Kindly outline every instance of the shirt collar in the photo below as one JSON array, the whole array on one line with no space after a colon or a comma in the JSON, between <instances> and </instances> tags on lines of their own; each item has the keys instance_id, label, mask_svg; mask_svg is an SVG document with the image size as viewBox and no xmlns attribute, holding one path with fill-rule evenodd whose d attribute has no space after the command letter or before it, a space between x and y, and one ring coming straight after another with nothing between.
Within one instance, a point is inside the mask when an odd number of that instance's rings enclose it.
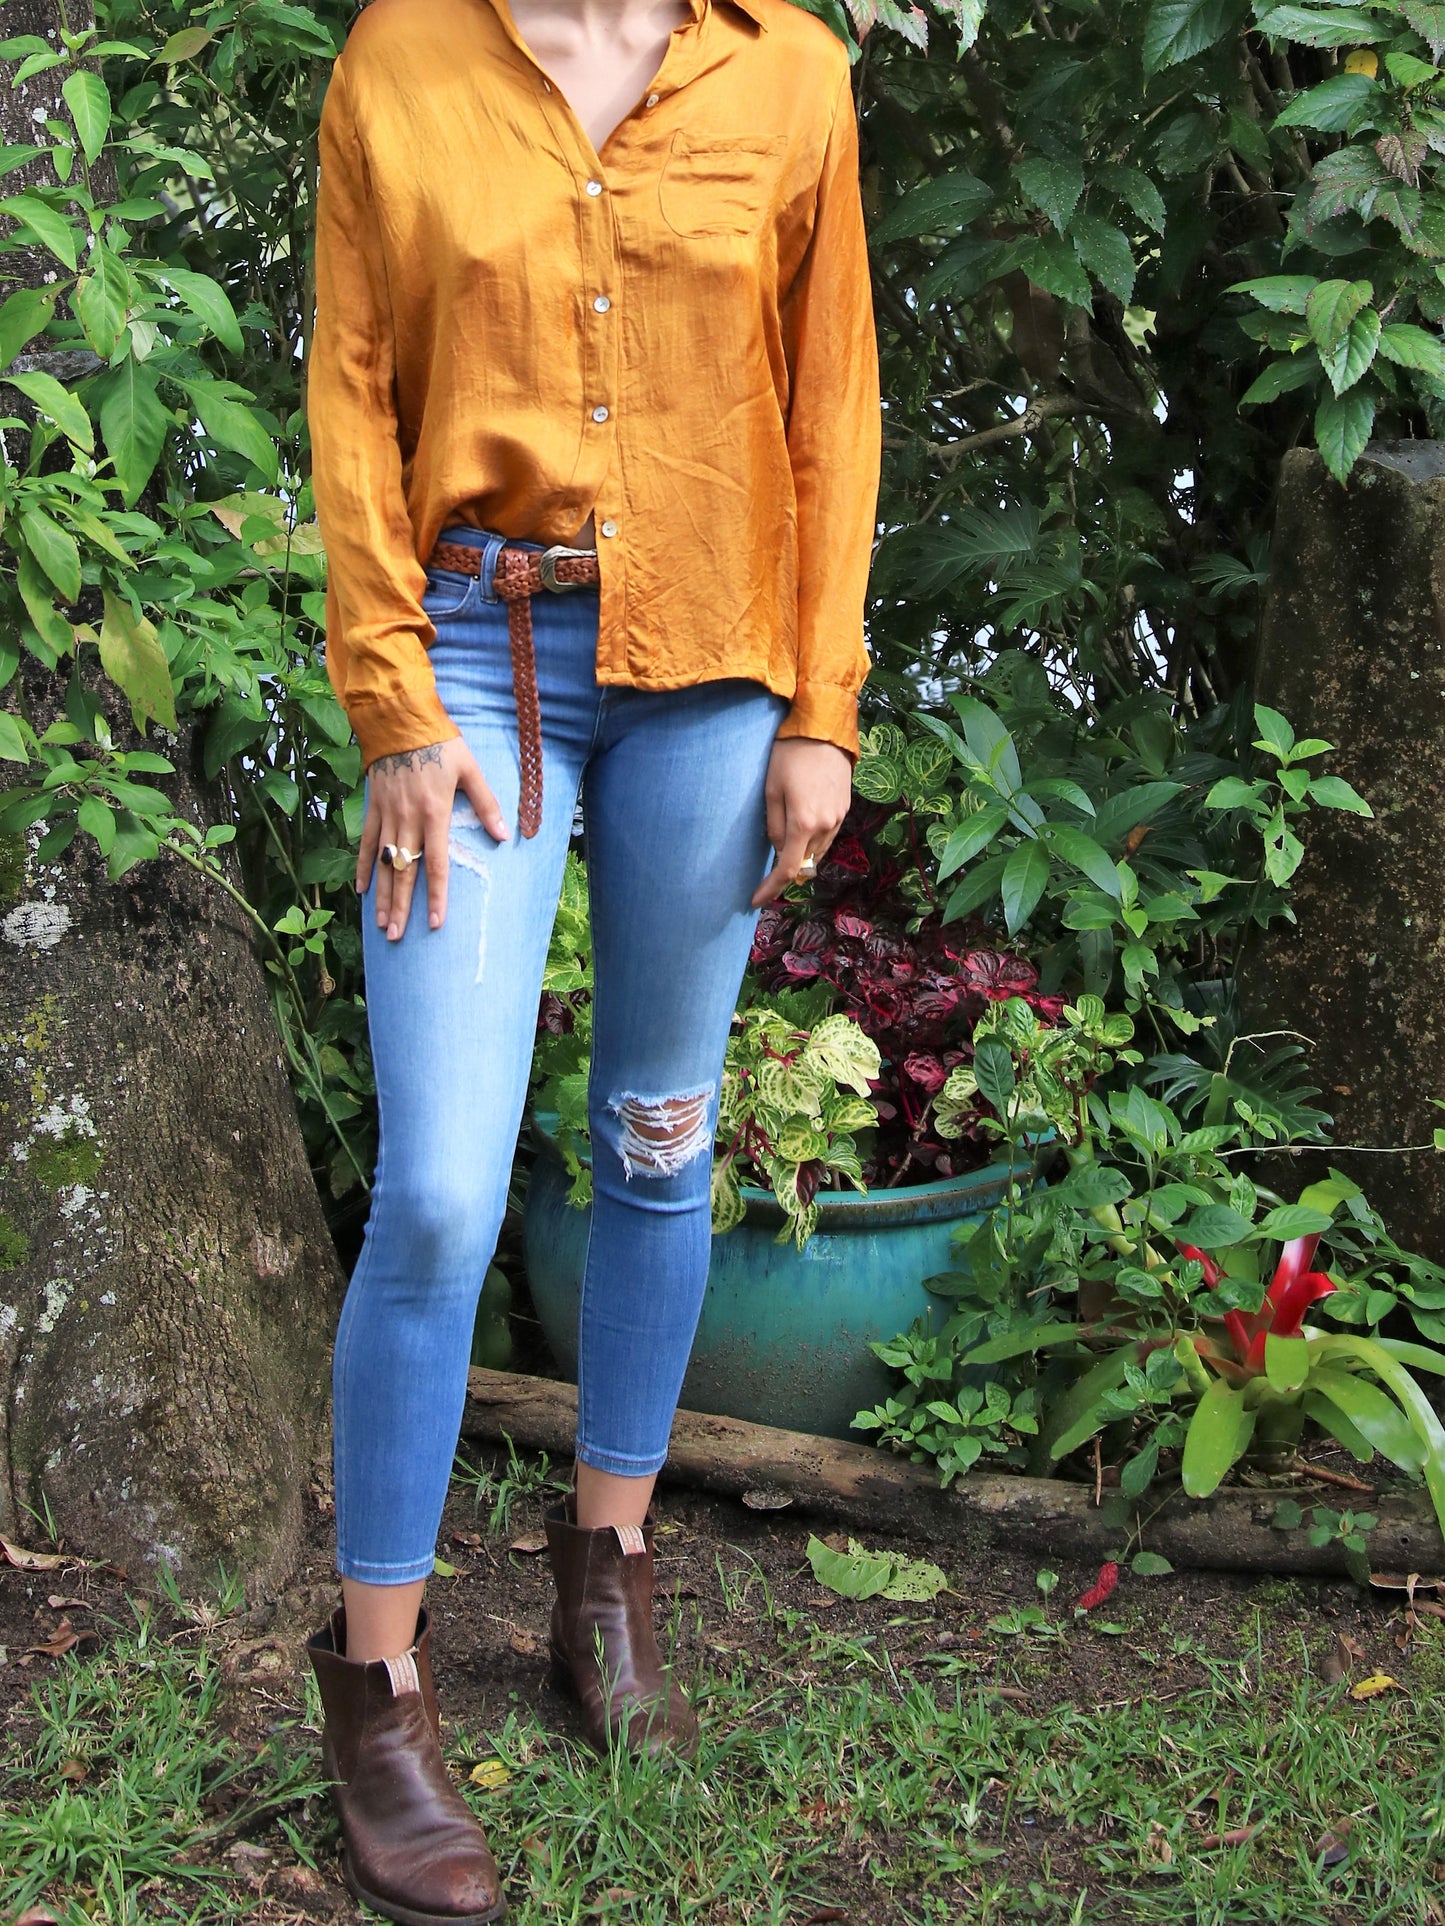
<instances>
[{"instance_id":1,"label":"shirt collar","mask_svg":"<svg viewBox=\"0 0 1445 1926\"><path fill-rule=\"evenodd\" d=\"M746 14L763 31L767 30L768 24L765 14L764 0L730 0L730 4L734 5ZM688 0L695 20L701 23L710 9L713 0Z\"/></svg>"}]
</instances>

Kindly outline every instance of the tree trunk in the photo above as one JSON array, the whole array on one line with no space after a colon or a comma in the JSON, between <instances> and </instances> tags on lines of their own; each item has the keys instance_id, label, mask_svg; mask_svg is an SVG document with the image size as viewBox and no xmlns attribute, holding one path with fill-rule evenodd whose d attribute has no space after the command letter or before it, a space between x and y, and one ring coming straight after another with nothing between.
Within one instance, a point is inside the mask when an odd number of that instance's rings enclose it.
<instances>
[{"instance_id":1,"label":"tree trunk","mask_svg":"<svg viewBox=\"0 0 1445 1926\"><path fill-rule=\"evenodd\" d=\"M1299 926L1276 925L1246 962L1242 980L1252 1029L1298 1031L1312 1041L1311 1066L1323 1084L1338 1143L1385 1147L1428 1145L1445 1116L1430 1100L1445 1096L1445 1011L1440 992L1445 948L1445 444L1406 442L1371 445L1342 489L1313 451L1295 450L1283 462L1258 676L1259 698L1283 712L1300 737L1322 737L1337 745L1324 767L1352 783L1374 808L1373 821L1324 809L1312 815L1292 899ZM1328 1153L1362 1185L1401 1242L1445 1262L1445 1156L1428 1148L1402 1154Z\"/></svg>"},{"instance_id":2,"label":"tree trunk","mask_svg":"<svg viewBox=\"0 0 1445 1926\"><path fill-rule=\"evenodd\" d=\"M49 1524L71 1550L138 1570L164 1562L208 1576L219 1559L261 1591L282 1581L300 1550L303 1508L326 1418L326 1357L342 1282L304 1150L262 972L244 919L224 894L170 857L144 864L113 885L91 839L82 835L58 861L41 866L36 832L0 837L0 1532L25 1539ZM24 141L33 116L65 117L56 69L13 91L0 67L0 134ZM28 663L6 694L41 730L63 707L64 681ZM193 820L206 821L190 729L163 744L183 773L165 785ZM55 41L59 10L38 0L0 5L0 36L37 32ZM9 287L54 281L56 263L40 249L6 257L1 278ZM99 692L118 746L136 742L126 705L107 684ZM69 29L90 25L89 9L69 3Z\"/></svg>"}]
</instances>

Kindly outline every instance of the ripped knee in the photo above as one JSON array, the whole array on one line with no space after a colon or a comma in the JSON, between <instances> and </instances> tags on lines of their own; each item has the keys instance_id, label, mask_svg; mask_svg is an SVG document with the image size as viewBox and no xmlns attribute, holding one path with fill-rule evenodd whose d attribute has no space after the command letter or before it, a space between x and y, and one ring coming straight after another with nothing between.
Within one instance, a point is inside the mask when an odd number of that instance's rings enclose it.
<instances>
[{"instance_id":1,"label":"ripped knee","mask_svg":"<svg viewBox=\"0 0 1445 1926\"><path fill-rule=\"evenodd\" d=\"M656 1178L670 1178L711 1149L711 1109L715 1086L661 1099L647 1099L631 1094L620 1095L608 1105L622 1125L619 1152L627 1179L637 1175Z\"/></svg>"}]
</instances>

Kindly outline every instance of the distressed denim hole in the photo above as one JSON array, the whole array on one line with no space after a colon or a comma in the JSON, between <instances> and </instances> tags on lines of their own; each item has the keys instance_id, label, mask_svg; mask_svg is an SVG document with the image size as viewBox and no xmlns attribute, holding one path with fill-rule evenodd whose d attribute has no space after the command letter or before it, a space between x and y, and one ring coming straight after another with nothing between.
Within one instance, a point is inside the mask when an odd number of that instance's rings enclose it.
<instances>
[{"instance_id":1,"label":"distressed denim hole","mask_svg":"<svg viewBox=\"0 0 1445 1926\"><path fill-rule=\"evenodd\" d=\"M648 1099L627 1092L610 1101L609 1108L619 1117L622 1127L619 1151L627 1179L637 1175L668 1179L709 1150L711 1141L710 1114L715 1087L710 1087L668 1098Z\"/></svg>"},{"instance_id":2,"label":"distressed denim hole","mask_svg":"<svg viewBox=\"0 0 1445 1926\"><path fill-rule=\"evenodd\" d=\"M459 798L454 807L447 849L450 861L479 879L483 889L478 919L479 932L477 961L474 982L479 983L483 980L487 947L487 917L491 880L491 872L481 839L485 832L469 799Z\"/></svg>"}]
</instances>

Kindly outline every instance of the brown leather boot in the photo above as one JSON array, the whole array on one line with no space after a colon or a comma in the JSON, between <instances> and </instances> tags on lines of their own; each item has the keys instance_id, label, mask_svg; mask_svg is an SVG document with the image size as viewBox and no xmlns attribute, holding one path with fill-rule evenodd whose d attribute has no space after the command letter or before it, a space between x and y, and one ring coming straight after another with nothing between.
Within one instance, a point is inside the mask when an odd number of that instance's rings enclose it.
<instances>
[{"instance_id":1,"label":"brown leather boot","mask_svg":"<svg viewBox=\"0 0 1445 1926\"><path fill-rule=\"evenodd\" d=\"M346 1659L345 1610L341 1607L307 1643L324 1710L322 1754L343 1833L343 1874L353 1896L377 1913L404 1926L487 1926L506 1915L499 1872L479 1823L451 1781L440 1749L438 1715L430 1664L430 1625L425 1608L419 1613L415 1647L398 1659L363 1663Z\"/></svg>"},{"instance_id":2,"label":"brown leather boot","mask_svg":"<svg viewBox=\"0 0 1445 1926\"><path fill-rule=\"evenodd\" d=\"M546 1514L545 1524L557 1596L552 1616L550 1648L555 1677L579 1700L587 1741L604 1753L611 1738L633 1753L692 1755L698 1743L698 1725L689 1703L662 1664L653 1626L653 1520L650 1512L641 1528L582 1529L575 1522L575 1499L569 1496L564 1506Z\"/></svg>"}]
</instances>

